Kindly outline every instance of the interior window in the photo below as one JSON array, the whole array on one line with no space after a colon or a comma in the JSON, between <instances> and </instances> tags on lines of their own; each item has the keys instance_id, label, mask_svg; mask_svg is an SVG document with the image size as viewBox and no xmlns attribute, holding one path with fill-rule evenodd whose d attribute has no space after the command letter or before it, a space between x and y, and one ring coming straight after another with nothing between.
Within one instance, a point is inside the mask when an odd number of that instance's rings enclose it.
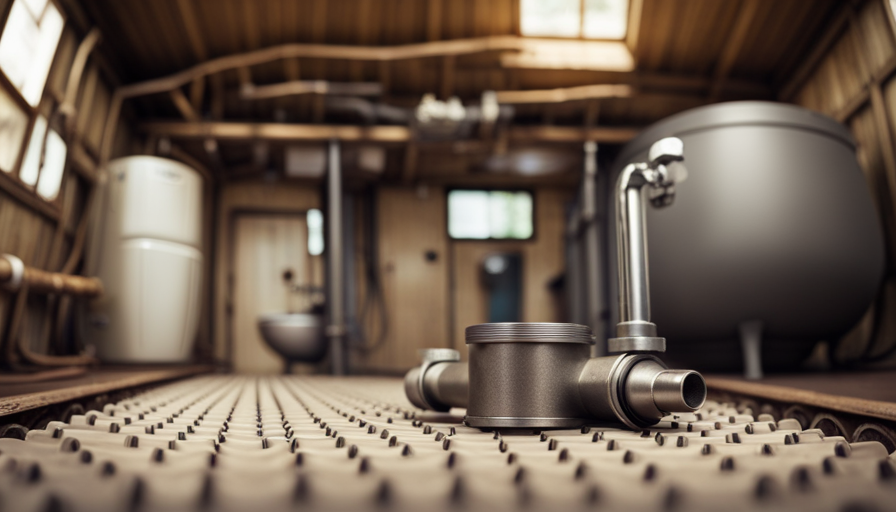
<instances>
[{"instance_id":1,"label":"interior window","mask_svg":"<svg viewBox=\"0 0 896 512\"><path fill-rule=\"evenodd\" d=\"M306 220L308 231L308 251L310 255L315 256L322 254L324 249L323 216L321 211L317 209L312 209L307 212Z\"/></svg>"},{"instance_id":2,"label":"interior window","mask_svg":"<svg viewBox=\"0 0 896 512\"><path fill-rule=\"evenodd\" d=\"M533 201L531 192L522 191L451 190L448 195L448 226L449 236L454 239L530 239L533 234Z\"/></svg>"},{"instance_id":3,"label":"interior window","mask_svg":"<svg viewBox=\"0 0 896 512\"><path fill-rule=\"evenodd\" d=\"M28 116L4 88L0 88L0 169L7 173L12 171L21 151L28 124Z\"/></svg>"},{"instance_id":4,"label":"interior window","mask_svg":"<svg viewBox=\"0 0 896 512\"><path fill-rule=\"evenodd\" d=\"M47 119L40 115L36 120L27 151L20 173L20 179L26 184L32 186L37 185L37 191L44 199L51 200L55 199L58 194L65 163L67 148L62 138L56 131L51 129L47 134ZM43 167L40 166L41 150L46 136L46 143L44 155Z\"/></svg>"},{"instance_id":5,"label":"interior window","mask_svg":"<svg viewBox=\"0 0 896 512\"><path fill-rule=\"evenodd\" d=\"M10 81L15 86L30 105L38 106L63 28L63 17L53 2L46 0L15 0L10 11L8 19L0 41L0 67Z\"/></svg>"},{"instance_id":6,"label":"interior window","mask_svg":"<svg viewBox=\"0 0 896 512\"><path fill-rule=\"evenodd\" d=\"M520 9L521 35L540 37L557 37L599 39L622 39L626 36L628 17L628 0L521 0Z\"/></svg>"}]
</instances>

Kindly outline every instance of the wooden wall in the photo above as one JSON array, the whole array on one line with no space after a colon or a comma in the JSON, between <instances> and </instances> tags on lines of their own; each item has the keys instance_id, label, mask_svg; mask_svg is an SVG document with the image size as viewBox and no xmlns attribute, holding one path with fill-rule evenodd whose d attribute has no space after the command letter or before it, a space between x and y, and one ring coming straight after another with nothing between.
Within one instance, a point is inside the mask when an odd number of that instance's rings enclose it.
<instances>
[{"instance_id":1,"label":"wooden wall","mask_svg":"<svg viewBox=\"0 0 896 512\"><path fill-rule=\"evenodd\" d=\"M893 76L896 69L896 25L887 0L868 0L864 2L844 2L841 12L828 28L827 34L817 45L814 53L795 71L792 80L782 90L781 100L790 101L833 117L849 126L857 142L857 155L865 174L884 227L888 257L888 277L878 301L881 309L876 318L872 307L857 327L841 343L835 355L841 360L855 359L865 353L871 345L870 355L880 354L896 340L896 275L894 269L896 250L896 151L896 81Z\"/></svg>"},{"instance_id":2,"label":"wooden wall","mask_svg":"<svg viewBox=\"0 0 896 512\"><path fill-rule=\"evenodd\" d=\"M418 187L381 187L378 191L379 272L382 278L388 317L388 334L380 347L365 354L360 364L369 369L394 372L406 370L418 362L418 348L449 347L449 246L446 231L446 198L444 188L435 186ZM377 315L371 315L370 323L364 326L367 340L373 344L377 338L380 326ZM436 261L426 261L425 251L434 251L437 256ZM366 300L363 287L359 291L360 301Z\"/></svg>"},{"instance_id":3,"label":"wooden wall","mask_svg":"<svg viewBox=\"0 0 896 512\"><path fill-rule=\"evenodd\" d=\"M467 326L488 321L487 295L480 279L480 266L486 256L495 252L519 252L523 259L522 313L521 322L560 322L554 297L548 289L549 282L563 272L565 267L564 252L564 206L574 196L565 189L542 188L535 191L535 239L527 241L502 241L488 242L458 241L452 242L454 286L454 313L453 346L466 355L464 330Z\"/></svg>"},{"instance_id":4,"label":"wooden wall","mask_svg":"<svg viewBox=\"0 0 896 512\"><path fill-rule=\"evenodd\" d=\"M91 55L84 72L76 105L77 111L72 132L63 135L68 143L66 168L63 175L58 198L54 201L46 201L15 178L15 170L10 175L0 171L0 252L19 256L26 265L59 272L69 257L78 227L85 214L85 204L96 176L101 137L114 83L118 80L101 66L100 60ZM54 322L63 301L58 297L30 296L21 334L33 350L40 353L69 351L71 347L63 337L72 309L65 307L58 323ZM68 22L63 31L40 104L36 112L49 117L62 101L76 51L85 31ZM122 120L118 125L112 156L121 156L139 151L137 142L126 121ZM14 296L0 289L0 336L6 337ZM5 21L7 2L0 2L0 27ZM2 85L11 96L18 93L4 81Z\"/></svg>"},{"instance_id":5,"label":"wooden wall","mask_svg":"<svg viewBox=\"0 0 896 512\"><path fill-rule=\"evenodd\" d=\"M556 305L548 289L548 282L564 270L564 206L573 196L572 189L546 187L535 190L536 237L529 241L451 241L447 235L446 212L446 189L440 186L418 187L382 187L378 194L380 272L382 273L389 321L389 331L386 343L361 359L360 366L368 370L391 373L402 372L419 363L418 348L453 347L465 355L464 330L467 326L487 321L486 293L479 278L479 267L485 255L497 251L519 251L523 256L523 280L522 321L556 321ZM374 316L373 322L364 326L368 339L375 338L378 326ZM425 256L426 251L435 251L437 258L429 262Z\"/></svg>"}]
</instances>

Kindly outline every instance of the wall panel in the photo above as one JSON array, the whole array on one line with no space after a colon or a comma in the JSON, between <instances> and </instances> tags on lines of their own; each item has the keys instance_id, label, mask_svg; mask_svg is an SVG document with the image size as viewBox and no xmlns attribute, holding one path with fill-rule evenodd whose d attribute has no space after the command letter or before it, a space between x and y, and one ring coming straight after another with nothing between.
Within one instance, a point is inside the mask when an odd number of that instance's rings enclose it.
<instances>
[{"instance_id":1,"label":"wall panel","mask_svg":"<svg viewBox=\"0 0 896 512\"><path fill-rule=\"evenodd\" d=\"M857 143L857 157L865 175L884 230L889 260L888 276L881 290L876 305L872 306L861 322L838 344L835 355L838 360L851 360L883 353L896 337L896 260L896 212L893 207L896 196L896 138L896 81L887 75L893 73L896 54L896 39L887 0L866 0L853 8L847 28L823 58L795 96L794 102L842 121L849 127Z\"/></svg>"}]
</instances>

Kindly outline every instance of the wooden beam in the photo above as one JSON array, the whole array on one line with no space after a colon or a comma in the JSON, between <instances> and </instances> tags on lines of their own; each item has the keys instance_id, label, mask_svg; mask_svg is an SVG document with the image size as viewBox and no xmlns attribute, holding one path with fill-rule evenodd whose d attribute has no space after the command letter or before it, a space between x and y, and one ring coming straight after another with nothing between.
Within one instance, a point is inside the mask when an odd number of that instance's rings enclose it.
<instances>
[{"instance_id":1,"label":"wooden beam","mask_svg":"<svg viewBox=\"0 0 896 512\"><path fill-rule=\"evenodd\" d=\"M627 97L633 96L632 86L619 84L598 84L583 86L545 90L501 91L496 92L498 102L505 104L550 103L561 103L571 101Z\"/></svg>"},{"instance_id":2,"label":"wooden beam","mask_svg":"<svg viewBox=\"0 0 896 512\"><path fill-rule=\"evenodd\" d=\"M73 169L83 178L92 183L97 182L97 165L93 158L89 156L80 141L72 144L69 150L69 158L73 165Z\"/></svg>"},{"instance_id":3,"label":"wooden beam","mask_svg":"<svg viewBox=\"0 0 896 512\"><path fill-rule=\"evenodd\" d=\"M364 141L388 143L407 142L410 138L410 129L402 126L375 126L369 127L349 125L313 125L269 123L212 122L149 122L139 125L142 132L177 139L200 139L213 138L219 140L260 140L283 141L314 141L336 139L347 141Z\"/></svg>"},{"instance_id":4,"label":"wooden beam","mask_svg":"<svg viewBox=\"0 0 896 512\"><path fill-rule=\"evenodd\" d=\"M713 75L713 83L710 93L710 100L715 101L719 96L730 71L741 52L748 33L759 10L760 0L742 0L736 19L735 24L719 56Z\"/></svg>"},{"instance_id":5,"label":"wooden beam","mask_svg":"<svg viewBox=\"0 0 896 512\"><path fill-rule=\"evenodd\" d=\"M142 132L161 137L202 140L209 138L220 140L320 141L336 138L347 141L364 141L384 143L405 143L411 141L411 130L403 126L308 125L304 124L226 122L199 122L157 121L138 125ZM514 126L508 129L511 141L572 142L591 140L601 143L625 143L638 134L641 129L630 127L594 127L590 128L558 126Z\"/></svg>"},{"instance_id":6,"label":"wooden beam","mask_svg":"<svg viewBox=\"0 0 896 512\"><path fill-rule=\"evenodd\" d=\"M175 106L183 117L188 121L196 121L200 120L200 117L194 109L191 103L180 88L170 91L171 98Z\"/></svg>"},{"instance_id":7,"label":"wooden beam","mask_svg":"<svg viewBox=\"0 0 896 512\"><path fill-rule=\"evenodd\" d=\"M200 77L193 81L190 86L190 102L194 111L199 112L202 108L203 100L205 89L205 77Z\"/></svg>"},{"instance_id":8,"label":"wooden beam","mask_svg":"<svg viewBox=\"0 0 896 512\"><path fill-rule=\"evenodd\" d=\"M353 96L377 96L382 94L383 88L379 82L330 82L322 80L296 80L283 83L259 86L243 87L240 92L240 98L247 100L256 100L307 94Z\"/></svg>"},{"instance_id":9,"label":"wooden beam","mask_svg":"<svg viewBox=\"0 0 896 512\"><path fill-rule=\"evenodd\" d=\"M534 55L555 49L559 43L568 46L569 42L547 39L525 38L513 36L491 36L479 38L449 40L391 46L361 46L293 43L212 59L168 76L120 87L120 94L125 98L168 91L174 88L183 86L199 77L241 67L249 67L289 58L306 58L352 60L386 62L402 60L472 54L486 52L527 52ZM606 46L606 42L574 41L577 51L590 52Z\"/></svg>"},{"instance_id":10,"label":"wooden beam","mask_svg":"<svg viewBox=\"0 0 896 512\"><path fill-rule=\"evenodd\" d=\"M821 62L829 53L831 49L848 27L851 15L851 7L845 2L834 21L829 25L820 41L815 44L811 53L805 58L800 66L784 86L780 88L779 99L790 103Z\"/></svg>"},{"instance_id":11,"label":"wooden beam","mask_svg":"<svg viewBox=\"0 0 896 512\"><path fill-rule=\"evenodd\" d=\"M574 143L589 141L601 143L623 144L634 138L641 130L637 128L615 127L598 127L588 128L553 126L512 126L510 130L510 139L514 142L551 142Z\"/></svg>"},{"instance_id":12,"label":"wooden beam","mask_svg":"<svg viewBox=\"0 0 896 512\"><path fill-rule=\"evenodd\" d=\"M639 39L643 6L643 0L629 0L629 8L628 25L625 40L626 44L633 55L637 57L637 52Z\"/></svg>"},{"instance_id":13,"label":"wooden beam","mask_svg":"<svg viewBox=\"0 0 896 512\"><path fill-rule=\"evenodd\" d=\"M27 190L23 185L5 172L0 172L0 190L2 190L19 202L47 218L53 221L59 221L60 213L59 209L55 206L39 197L31 191Z\"/></svg>"}]
</instances>

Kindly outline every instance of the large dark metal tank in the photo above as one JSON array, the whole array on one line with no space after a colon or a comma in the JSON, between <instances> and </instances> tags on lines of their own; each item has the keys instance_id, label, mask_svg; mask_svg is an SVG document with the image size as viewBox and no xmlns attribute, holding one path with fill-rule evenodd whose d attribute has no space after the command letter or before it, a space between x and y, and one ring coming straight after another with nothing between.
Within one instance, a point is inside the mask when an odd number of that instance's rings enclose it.
<instances>
[{"instance_id":1,"label":"large dark metal tank","mask_svg":"<svg viewBox=\"0 0 896 512\"><path fill-rule=\"evenodd\" d=\"M837 340L855 325L872 301L883 277L885 258L882 231L867 184L855 157L855 144L847 128L827 117L792 105L763 102L732 102L697 108L657 122L624 147L613 167L613 177L629 162L644 161L650 144L664 137L677 136L684 141L688 178L676 187L675 204L664 209L647 208L650 285L653 319L668 342L668 359L700 369L737 370L743 367L738 327L744 322L763 322L763 365L770 369L792 367L804 359L819 340Z\"/></svg>"}]
</instances>

